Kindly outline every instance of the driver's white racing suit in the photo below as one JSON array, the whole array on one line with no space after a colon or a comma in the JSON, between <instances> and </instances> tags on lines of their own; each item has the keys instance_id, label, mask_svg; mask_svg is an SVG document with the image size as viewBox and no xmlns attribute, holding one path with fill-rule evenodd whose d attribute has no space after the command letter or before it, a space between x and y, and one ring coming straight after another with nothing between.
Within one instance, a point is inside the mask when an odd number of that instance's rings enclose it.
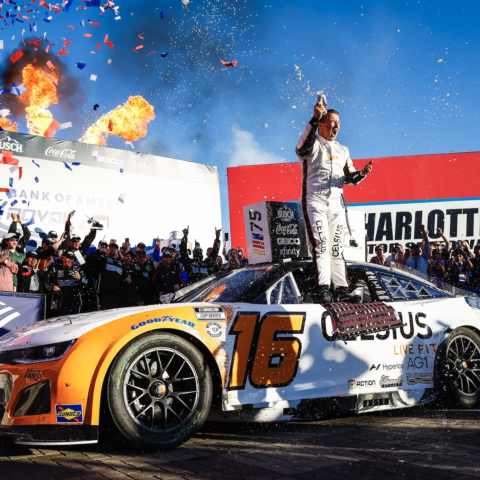
<instances>
[{"instance_id":1,"label":"driver's white racing suit","mask_svg":"<svg viewBox=\"0 0 480 480\"><path fill-rule=\"evenodd\" d=\"M348 287L345 272L345 264L343 256L345 213L342 203L343 185L358 185L365 177L355 170L347 148L334 141L330 141L316 134L319 120L314 117L307 124L297 144L296 151L302 167L302 189L301 204L314 263L316 265L319 285L329 286L332 280L335 288Z\"/></svg>"}]
</instances>

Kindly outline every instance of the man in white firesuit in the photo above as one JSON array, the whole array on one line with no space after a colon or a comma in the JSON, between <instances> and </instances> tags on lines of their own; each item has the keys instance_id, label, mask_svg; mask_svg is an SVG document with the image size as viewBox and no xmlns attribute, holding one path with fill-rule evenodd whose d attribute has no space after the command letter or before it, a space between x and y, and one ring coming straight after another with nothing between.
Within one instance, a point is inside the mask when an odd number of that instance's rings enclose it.
<instances>
[{"instance_id":1,"label":"man in white firesuit","mask_svg":"<svg viewBox=\"0 0 480 480\"><path fill-rule=\"evenodd\" d=\"M372 160L360 170L355 170L347 148L335 141L340 128L339 113L331 108L327 110L323 103L316 103L314 110L314 116L306 126L297 144L296 151L302 167L302 190L301 205L305 220L307 233L318 278L319 289L315 299L319 303L329 303L333 301L330 291L330 283L334 284L336 301L350 301L346 277L346 269L343 257L344 227L346 221L343 197L343 185L358 185L372 170Z\"/></svg>"}]
</instances>

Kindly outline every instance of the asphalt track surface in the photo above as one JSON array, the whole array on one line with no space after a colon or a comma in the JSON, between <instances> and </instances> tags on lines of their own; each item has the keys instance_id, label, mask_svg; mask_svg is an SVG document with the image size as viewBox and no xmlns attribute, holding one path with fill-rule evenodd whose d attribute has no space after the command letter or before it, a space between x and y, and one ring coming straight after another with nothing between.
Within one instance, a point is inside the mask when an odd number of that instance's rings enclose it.
<instances>
[{"instance_id":1,"label":"asphalt track surface","mask_svg":"<svg viewBox=\"0 0 480 480\"><path fill-rule=\"evenodd\" d=\"M351 478L373 479L380 478L432 478L480 478L480 410L447 410L431 407L365 414L355 417L304 423L288 423L264 425L243 425L207 424L200 433L183 446L166 453L136 452L111 444L71 447L58 450L36 449L16 446L8 442L0 442L0 479L23 480L166 479L230 480L239 479L280 480L320 478L332 479Z\"/></svg>"}]
</instances>

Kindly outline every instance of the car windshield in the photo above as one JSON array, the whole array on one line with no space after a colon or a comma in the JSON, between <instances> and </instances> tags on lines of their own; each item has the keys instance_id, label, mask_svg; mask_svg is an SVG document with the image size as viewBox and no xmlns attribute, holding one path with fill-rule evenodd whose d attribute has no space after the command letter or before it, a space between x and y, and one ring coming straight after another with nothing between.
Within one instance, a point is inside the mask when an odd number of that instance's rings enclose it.
<instances>
[{"instance_id":1,"label":"car windshield","mask_svg":"<svg viewBox=\"0 0 480 480\"><path fill-rule=\"evenodd\" d=\"M234 270L228 275L210 283L206 284L203 288L197 289L191 293L179 299L178 302L182 303L201 302L232 302L248 287L254 282L263 276L270 267L253 268L249 267L244 269Z\"/></svg>"}]
</instances>

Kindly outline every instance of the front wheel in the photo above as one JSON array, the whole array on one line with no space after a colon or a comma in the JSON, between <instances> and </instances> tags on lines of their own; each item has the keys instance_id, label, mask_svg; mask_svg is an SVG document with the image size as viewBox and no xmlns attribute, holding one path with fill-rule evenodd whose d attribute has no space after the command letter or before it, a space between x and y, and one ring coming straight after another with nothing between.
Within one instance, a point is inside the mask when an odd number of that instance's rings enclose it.
<instances>
[{"instance_id":1,"label":"front wheel","mask_svg":"<svg viewBox=\"0 0 480 480\"><path fill-rule=\"evenodd\" d=\"M141 338L131 343L117 358L112 367L107 389L107 395L110 414L121 436L129 442L135 445L158 450L164 450L173 448L185 442L199 430L207 418L211 406L213 387L209 368L201 353L191 344L182 338L168 333L155 333Z\"/></svg>"},{"instance_id":2,"label":"front wheel","mask_svg":"<svg viewBox=\"0 0 480 480\"><path fill-rule=\"evenodd\" d=\"M457 328L453 332L447 339L441 354L441 380L449 397L456 404L465 408L473 408L480 404L480 337L474 332L466 328Z\"/></svg>"}]
</instances>

